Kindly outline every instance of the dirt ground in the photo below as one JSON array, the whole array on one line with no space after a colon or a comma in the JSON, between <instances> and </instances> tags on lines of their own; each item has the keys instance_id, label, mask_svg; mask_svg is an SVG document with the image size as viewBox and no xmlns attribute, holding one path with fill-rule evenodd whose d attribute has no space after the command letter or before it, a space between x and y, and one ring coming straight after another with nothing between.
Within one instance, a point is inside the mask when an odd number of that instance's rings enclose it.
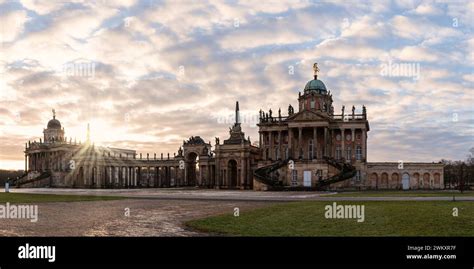
<instances>
[{"instance_id":1,"label":"dirt ground","mask_svg":"<svg viewBox=\"0 0 474 269\"><path fill-rule=\"evenodd\" d=\"M238 207L240 211L270 205L270 202L228 201L158 200L144 199L128 199L126 200L75 202L43 203L38 204L38 220L35 224L26 219L0 219L0 236L208 236L208 234L192 231L185 227L184 222L193 219L214 215L234 212L234 208ZM131 214L126 216L127 211Z\"/></svg>"}]
</instances>

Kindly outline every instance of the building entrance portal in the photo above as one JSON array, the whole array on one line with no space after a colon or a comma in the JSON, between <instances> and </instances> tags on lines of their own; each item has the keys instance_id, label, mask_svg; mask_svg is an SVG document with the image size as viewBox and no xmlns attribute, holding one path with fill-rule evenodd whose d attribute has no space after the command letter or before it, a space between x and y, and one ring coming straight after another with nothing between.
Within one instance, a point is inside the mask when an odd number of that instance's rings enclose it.
<instances>
[{"instance_id":1,"label":"building entrance portal","mask_svg":"<svg viewBox=\"0 0 474 269\"><path fill-rule=\"evenodd\" d=\"M195 152L191 152L187 155L186 162L186 181L187 185L192 186L196 185L198 184L198 180L197 176L199 172L199 157Z\"/></svg>"},{"instance_id":2,"label":"building entrance portal","mask_svg":"<svg viewBox=\"0 0 474 269\"><path fill-rule=\"evenodd\" d=\"M311 187L311 171L304 171L304 181L303 183L304 187Z\"/></svg>"},{"instance_id":3,"label":"building entrance portal","mask_svg":"<svg viewBox=\"0 0 474 269\"><path fill-rule=\"evenodd\" d=\"M408 190L410 185L410 178L409 174L405 173L404 175L403 173L402 180L402 186L403 190Z\"/></svg>"},{"instance_id":4,"label":"building entrance portal","mask_svg":"<svg viewBox=\"0 0 474 269\"><path fill-rule=\"evenodd\" d=\"M234 160L229 160L228 165L228 171L229 187L231 187L232 188L237 186L237 162Z\"/></svg>"}]
</instances>

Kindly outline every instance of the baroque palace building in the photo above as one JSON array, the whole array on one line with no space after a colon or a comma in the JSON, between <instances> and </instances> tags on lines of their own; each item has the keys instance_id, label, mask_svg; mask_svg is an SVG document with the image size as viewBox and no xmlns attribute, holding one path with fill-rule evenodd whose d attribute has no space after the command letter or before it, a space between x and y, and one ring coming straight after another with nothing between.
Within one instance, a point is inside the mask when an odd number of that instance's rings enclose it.
<instances>
[{"instance_id":1,"label":"baroque palace building","mask_svg":"<svg viewBox=\"0 0 474 269\"><path fill-rule=\"evenodd\" d=\"M17 186L27 187L105 188L176 187L190 186L212 188L268 190L273 189L425 189L444 189L443 164L436 163L367 162L367 148L369 125L366 107L362 106L361 113L357 113L354 105L348 114L343 106L340 114L335 114L331 93L317 76L319 68L314 64L314 79L308 81L298 96L298 112L289 104L287 116L279 108L276 114L271 109L267 112L260 110L258 146L252 144L242 130L239 117L239 102L236 103L235 122L229 131L229 138L222 142L216 137L213 151L211 142L206 142L199 136L193 136L183 142L177 153L157 156L137 154L134 150L97 146L90 141L89 135L84 143L65 138L65 130L53 111L53 117L48 123L42 140L25 143L25 176L15 182Z\"/></svg>"}]
</instances>

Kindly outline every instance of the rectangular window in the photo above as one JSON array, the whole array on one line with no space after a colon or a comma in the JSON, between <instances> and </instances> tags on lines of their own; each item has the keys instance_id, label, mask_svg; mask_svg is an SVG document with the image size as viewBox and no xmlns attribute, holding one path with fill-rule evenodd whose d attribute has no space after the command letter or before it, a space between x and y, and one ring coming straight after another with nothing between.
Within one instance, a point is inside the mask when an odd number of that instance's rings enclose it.
<instances>
[{"instance_id":1,"label":"rectangular window","mask_svg":"<svg viewBox=\"0 0 474 269\"><path fill-rule=\"evenodd\" d=\"M313 99L310 103L311 109L314 109L315 107L315 102Z\"/></svg>"},{"instance_id":2,"label":"rectangular window","mask_svg":"<svg viewBox=\"0 0 474 269\"><path fill-rule=\"evenodd\" d=\"M361 174L359 169L358 171L357 169L355 178L358 183L361 179Z\"/></svg>"},{"instance_id":3,"label":"rectangular window","mask_svg":"<svg viewBox=\"0 0 474 269\"><path fill-rule=\"evenodd\" d=\"M357 146L356 149L356 158L357 160L361 160L362 158L362 150L361 146Z\"/></svg>"},{"instance_id":4,"label":"rectangular window","mask_svg":"<svg viewBox=\"0 0 474 269\"><path fill-rule=\"evenodd\" d=\"M351 154L351 150L349 147L346 151L346 161L350 161L352 157Z\"/></svg>"}]
</instances>

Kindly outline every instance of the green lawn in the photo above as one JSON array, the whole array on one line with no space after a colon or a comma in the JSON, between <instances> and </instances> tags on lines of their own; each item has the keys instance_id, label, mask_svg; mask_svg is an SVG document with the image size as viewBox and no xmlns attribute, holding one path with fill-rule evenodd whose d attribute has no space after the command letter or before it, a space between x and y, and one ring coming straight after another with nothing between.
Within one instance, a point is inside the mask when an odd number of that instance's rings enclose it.
<instances>
[{"instance_id":1,"label":"green lawn","mask_svg":"<svg viewBox=\"0 0 474 269\"><path fill-rule=\"evenodd\" d=\"M87 201L110 200L125 199L124 197L110 196L73 195L66 195L44 194L38 194L16 193L6 193L2 192L4 193L0 193L0 203L31 203L54 202L64 202Z\"/></svg>"},{"instance_id":2,"label":"green lawn","mask_svg":"<svg viewBox=\"0 0 474 269\"><path fill-rule=\"evenodd\" d=\"M241 211L239 217L235 217L231 214L190 221L186 223L189 227L213 234L245 236L474 236L474 202L428 201L382 201L338 202L336 204L365 205L365 221L360 223L353 219L325 219L325 206L333 202L317 201L311 202L293 202L247 211ZM459 217L453 217L453 207L459 208Z\"/></svg>"},{"instance_id":3,"label":"green lawn","mask_svg":"<svg viewBox=\"0 0 474 269\"><path fill-rule=\"evenodd\" d=\"M335 194L329 194L326 196L335 197L397 197L395 196L404 197L437 197L441 196L445 197L460 196L474 196L474 191L465 191L462 193L458 191L362 191L358 192L343 192Z\"/></svg>"}]
</instances>

